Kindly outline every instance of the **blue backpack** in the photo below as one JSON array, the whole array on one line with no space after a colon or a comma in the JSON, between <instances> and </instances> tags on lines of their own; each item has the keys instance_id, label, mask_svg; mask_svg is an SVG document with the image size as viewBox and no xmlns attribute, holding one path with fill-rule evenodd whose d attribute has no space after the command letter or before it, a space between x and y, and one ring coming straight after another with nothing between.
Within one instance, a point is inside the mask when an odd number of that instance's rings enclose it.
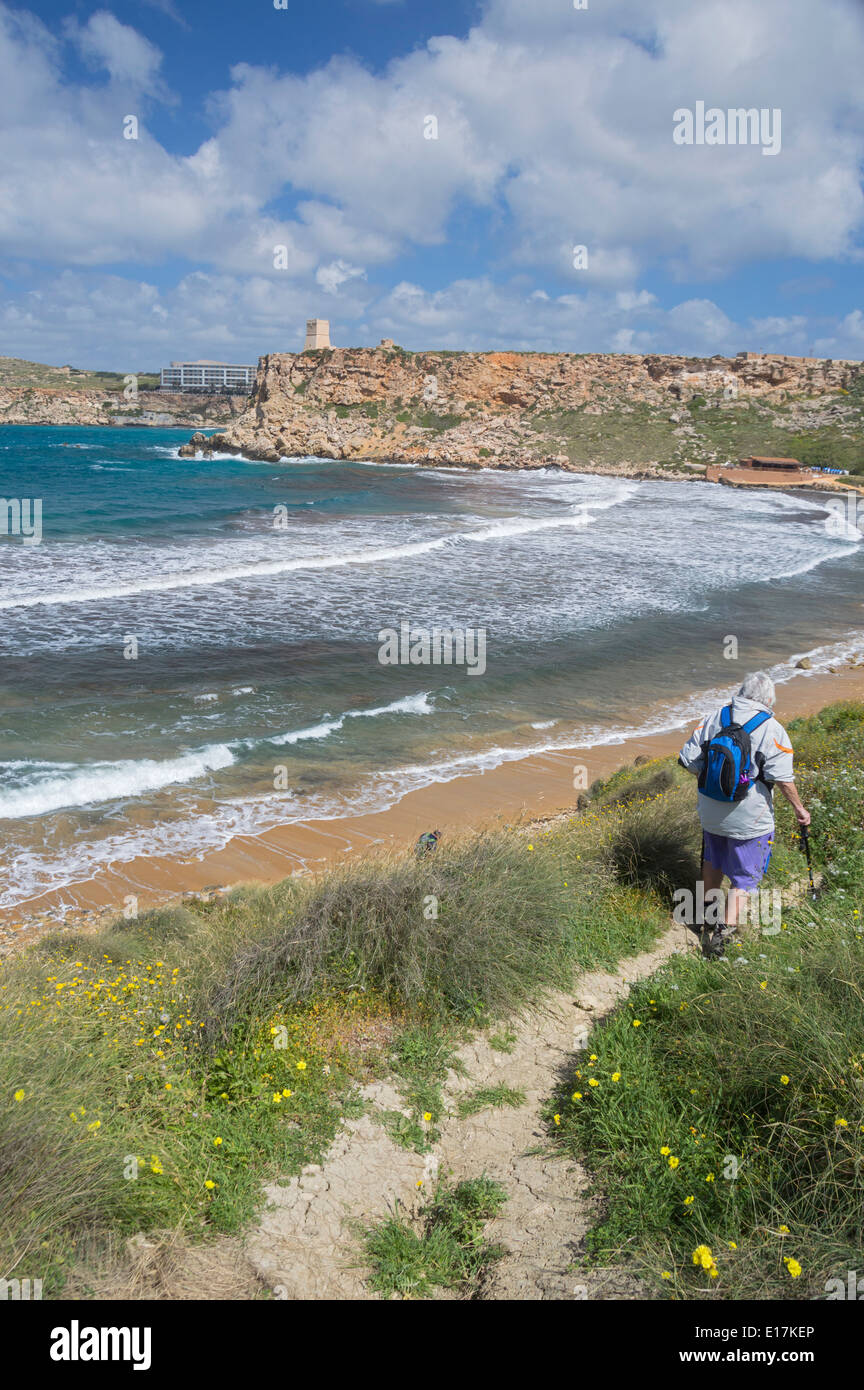
<instances>
[{"instance_id":1,"label":"blue backpack","mask_svg":"<svg viewBox=\"0 0 864 1390\"><path fill-rule=\"evenodd\" d=\"M702 794L714 800L732 803L742 800L748 793L753 783L761 777L764 756L757 755L758 769L754 772L751 756L750 734L772 717L768 712L761 711L742 726L732 720L732 704L721 709L721 729L709 740L702 743L703 767L698 780L698 787Z\"/></svg>"}]
</instances>

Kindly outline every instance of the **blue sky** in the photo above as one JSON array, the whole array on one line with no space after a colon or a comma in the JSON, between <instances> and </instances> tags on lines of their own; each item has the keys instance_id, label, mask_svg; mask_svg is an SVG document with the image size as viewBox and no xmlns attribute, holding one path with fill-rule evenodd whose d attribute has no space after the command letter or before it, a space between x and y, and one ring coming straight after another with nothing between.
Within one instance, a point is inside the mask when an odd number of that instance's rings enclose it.
<instances>
[{"instance_id":1,"label":"blue sky","mask_svg":"<svg viewBox=\"0 0 864 1390\"><path fill-rule=\"evenodd\" d=\"M134 371L191 355L253 362L262 352L300 349L306 316L329 317L334 344L357 345L392 336L406 347L724 354L746 349L864 358L864 195L864 5L849 0L591 0L579 11L570 0L349 0L217 3L200 0L0 2L0 354ZM704 105L781 112L779 151L766 156L761 144L675 144L675 112ZM587 266L573 265L576 245L587 248ZM131 115L136 139L123 138Z\"/></svg>"}]
</instances>

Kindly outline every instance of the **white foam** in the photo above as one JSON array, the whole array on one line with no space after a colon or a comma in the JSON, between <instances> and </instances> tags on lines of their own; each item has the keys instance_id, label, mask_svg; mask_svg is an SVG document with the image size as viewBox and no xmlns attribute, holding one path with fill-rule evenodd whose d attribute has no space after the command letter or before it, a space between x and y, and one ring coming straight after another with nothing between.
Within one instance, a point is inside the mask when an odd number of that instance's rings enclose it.
<instances>
[{"instance_id":1,"label":"white foam","mask_svg":"<svg viewBox=\"0 0 864 1390\"><path fill-rule=\"evenodd\" d=\"M112 763L95 763L75 770L72 775L56 775L57 764L42 765L40 778L30 785L0 797L0 819L15 819L46 814L67 807L77 807L117 800L123 800L173 784L191 782L207 772L222 769L234 763L235 757L227 745L219 743L170 760L125 760Z\"/></svg>"}]
</instances>

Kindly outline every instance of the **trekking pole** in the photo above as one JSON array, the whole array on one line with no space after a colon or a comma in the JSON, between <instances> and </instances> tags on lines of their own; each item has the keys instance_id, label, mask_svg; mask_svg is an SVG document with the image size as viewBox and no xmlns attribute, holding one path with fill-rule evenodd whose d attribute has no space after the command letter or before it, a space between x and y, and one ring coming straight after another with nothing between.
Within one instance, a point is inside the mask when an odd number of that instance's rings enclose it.
<instances>
[{"instance_id":1,"label":"trekking pole","mask_svg":"<svg viewBox=\"0 0 864 1390\"><path fill-rule=\"evenodd\" d=\"M809 882L811 900L816 901L818 896L813 877L811 856L808 827L801 824L799 827L799 837L803 843L807 863Z\"/></svg>"}]
</instances>

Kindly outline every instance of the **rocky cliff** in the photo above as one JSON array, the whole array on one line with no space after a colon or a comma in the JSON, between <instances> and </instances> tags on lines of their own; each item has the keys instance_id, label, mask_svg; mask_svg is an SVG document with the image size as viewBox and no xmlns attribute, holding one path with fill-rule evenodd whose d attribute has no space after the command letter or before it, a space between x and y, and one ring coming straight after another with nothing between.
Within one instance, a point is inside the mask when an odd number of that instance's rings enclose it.
<instances>
[{"instance_id":1,"label":"rocky cliff","mask_svg":"<svg viewBox=\"0 0 864 1390\"><path fill-rule=\"evenodd\" d=\"M85 426L102 425L154 425L195 428L208 428L226 425L241 414L246 403L245 396L209 396L140 391L134 400L127 400L121 391L68 390L34 387L10 387L0 382L0 424Z\"/></svg>"},{"instance_id":2,"label":"rocky cliff","mask_svg":"<svg viewBox=\"0 0 864 1390\"><path fill-rule=\"evenodd\" d=\"M862 370L860 363L747 354L734 358L699 359L667 356L409 352L381 349L326 349L294 354L271 354L259 360L256 386L245 411L227 429L209 438L197 434L180 452L225 451L267 461L306 455L337 458L504 467L595 467L603 471L662 470L722 459L724 443L713 438L736 424L749 424L753 451L775 452L777 433L826 425L843 432L860 430ZM731 429L733 449L747 446L748 431Z\"/></svg>"}]
</instances>

